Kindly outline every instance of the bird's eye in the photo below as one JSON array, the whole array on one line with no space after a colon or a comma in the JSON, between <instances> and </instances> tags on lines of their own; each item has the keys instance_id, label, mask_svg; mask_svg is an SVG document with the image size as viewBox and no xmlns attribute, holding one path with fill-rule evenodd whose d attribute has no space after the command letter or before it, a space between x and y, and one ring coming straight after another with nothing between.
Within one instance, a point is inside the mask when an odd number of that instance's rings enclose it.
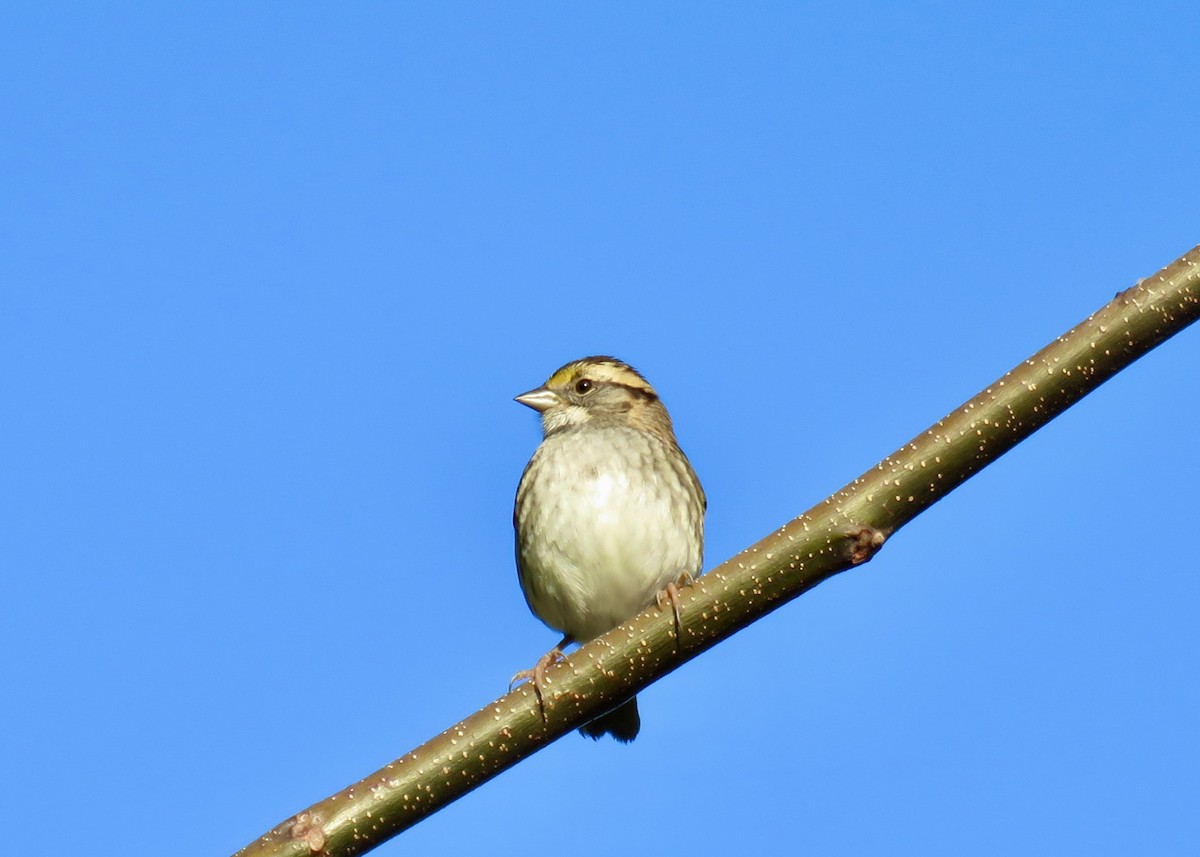
<instances>
[{"instance_id":1,"label":"bird's eye","mask_svg":"<svg viewBox=\"0 0 1200 857\"><path fill-rule=\"evenodd\" d=\"M594 388L593 382L589 379L584 378L576 382L574 389L579 394L585 394Z\"/></svg>"}]
</instances>

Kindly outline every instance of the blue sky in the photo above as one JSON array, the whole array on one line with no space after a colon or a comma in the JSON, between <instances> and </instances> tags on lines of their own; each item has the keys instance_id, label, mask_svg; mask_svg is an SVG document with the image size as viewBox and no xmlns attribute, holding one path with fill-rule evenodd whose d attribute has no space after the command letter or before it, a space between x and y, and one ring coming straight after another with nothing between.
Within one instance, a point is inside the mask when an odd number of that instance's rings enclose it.
<instances>
[{"instance_id":1,"label":"blue sky","mask_svg":"<svg viewBox=\"0 0 1200 857\"><path fill-rule=\"evenodd\" d=\"M228 854L285 817L379 767L492 699L557 639L525 609L511 559L511 495L539 436L536 416L510 400L571 357L610 352L640 367L662 393L710 499L707 566L723 560L835 490L1123 289L1199 243L1199 18L1188 4L475 4L14 4L6 5L0 37L0 445L0 644L5 654L2 759L13 854L115 848L123 853ZM660 853L987 854L1195 854L1200 842L1200 587L1195 550L1198 331L1191 329L1151 354L903 530L872 563L823 585L643 693L643 735L629 747L568 736L379 851L447 855L532 847L576 855Z\"/></svg>"}]
</instances>

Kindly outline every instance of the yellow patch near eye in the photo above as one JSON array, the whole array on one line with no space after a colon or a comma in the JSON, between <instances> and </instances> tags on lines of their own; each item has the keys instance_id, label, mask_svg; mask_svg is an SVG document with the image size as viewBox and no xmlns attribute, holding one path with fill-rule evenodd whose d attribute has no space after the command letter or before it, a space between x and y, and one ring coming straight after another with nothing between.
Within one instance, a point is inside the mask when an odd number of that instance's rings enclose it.
<instances>
[{"instance_id":1,"label":"yellow patch near eye","mask_svg":"<svg viewBox=\"0 0 1200 857\"><path fill-rule=\"evenodd\" d=\"M546 386L553 388L569 385L579 373L578 367L574 364L570 364L561 368L552 375L546 382Z\"/></svg>"},{"instance_id":2,"label":"yellow patch near eye","mask_svg":"<svg viewBox=\"0 0 1200 857\"><path fill-rule=\"evenodd\" d=\"M560 368L546 381L546 386L555 389L559 389L572 386L580 377L586 377L600 383L612 383L643 391L652 395L657 395L651 386L635 370L620 361L610 358L590 358L585 360L572 362Z\"/></svg>"}]
</instances>

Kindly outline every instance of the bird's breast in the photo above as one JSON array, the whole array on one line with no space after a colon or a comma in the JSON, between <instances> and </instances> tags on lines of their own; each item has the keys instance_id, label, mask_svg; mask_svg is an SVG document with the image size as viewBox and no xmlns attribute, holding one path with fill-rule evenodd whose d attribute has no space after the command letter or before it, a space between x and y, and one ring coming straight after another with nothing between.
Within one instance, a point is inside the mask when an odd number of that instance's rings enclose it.
<instances>
[{"instance_id":1,"label":"bird's breast","mask_svg":"<svg viewBox=\"0 0 1200 857\"><path fill-rule=\"evenodd\" d=\"M573 436L546 439L526 474L518 494L518 556L523 587L531 608L548 624L583 641L597 635L634 615L654 600L656 593L683 573L698 573L701 556L698 501L684 474L668 460L673 449L658 439L631 430L608 438Z\"/></svg>"}]
</instances>

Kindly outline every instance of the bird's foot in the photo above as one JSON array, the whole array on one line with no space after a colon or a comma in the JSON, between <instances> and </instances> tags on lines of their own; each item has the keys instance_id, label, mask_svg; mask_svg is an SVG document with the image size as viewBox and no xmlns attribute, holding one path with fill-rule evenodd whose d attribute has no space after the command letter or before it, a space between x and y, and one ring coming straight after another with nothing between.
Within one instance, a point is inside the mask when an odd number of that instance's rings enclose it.
<instances>
[{"instance_id":1,"label":"bird's foot","mask_svg":"<svg viewBox=\"0 0 1200 857\"><path fill-rule=\"evenodd\" d=\"M555 647L540 657L532 669L523 670L515 674L510 682L509 688L510 692L519 681L531 681L544 721L546 717L545 702L543 689L546 682L546 671L555 664L564 659L563 647L571 642L571 638L567 637Z\"/></svg>"},{"instance_id":2,"label":"bird's foot","mask_svg":"<svg viewBox=\"0 0 1200 857\"><path fill-rule=\"evenodd\" d=\"M682 606L679 592L680 588L688 585L694 580L694 576L688 572L682 572L676 580L668 583L664 589L658 592L656 598L658 607L662 608L669 603L673 612L677 641L682 637L682 621L681 616Z\"/></svg>"}]
</instances>

